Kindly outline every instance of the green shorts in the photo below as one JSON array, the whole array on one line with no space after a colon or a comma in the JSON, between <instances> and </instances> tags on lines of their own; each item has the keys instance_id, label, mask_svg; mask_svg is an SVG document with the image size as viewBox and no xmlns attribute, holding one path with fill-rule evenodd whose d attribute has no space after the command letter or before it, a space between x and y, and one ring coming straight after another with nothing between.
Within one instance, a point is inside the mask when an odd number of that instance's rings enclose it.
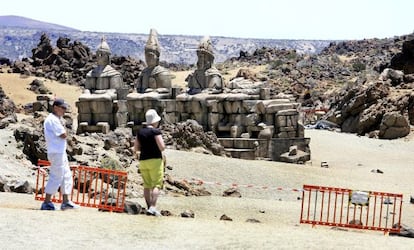
<instances>
[{"instance_id":1,"label":"green shorts","mask_svg":"<svg viewBox=\"0 0 414 250\"><path fill-rule=\"evenodd\" d=\"M161 188L163 187L164 169L164 164L162 159L160 158L155 158L157 159L153 159L141 160L139 163L139 167L141 175L143 180L143 184L144 188Z\"/></svg>"}]
</instances>

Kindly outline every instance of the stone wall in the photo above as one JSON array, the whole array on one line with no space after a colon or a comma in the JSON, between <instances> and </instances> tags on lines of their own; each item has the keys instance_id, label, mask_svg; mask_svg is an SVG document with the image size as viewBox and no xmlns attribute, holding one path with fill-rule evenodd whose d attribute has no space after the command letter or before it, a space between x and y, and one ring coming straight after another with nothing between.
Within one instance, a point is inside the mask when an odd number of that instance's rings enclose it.
<instances>
[{"instance_id":1,"label":"stone wall","mask_svg":"<svg viewBox=\"0 0 414 250\"><path fill-rule=\"evenodd\" d=\"M136 130L140 128L145 120L145 111L151 108L156 109L165 122L174 123L191 119L196 121L207 131L212 131L216 133L222 144L233 157L249 159L267 159L277 161L281 161L281 154L289 152L291 146L297 146L298 151L308 156L295 160L295 154L290 162L310 160L309 139L304 138L304 127L299 121L299 114L300 104L293 101L287 94L278 99L266 100L260 99L261 95L252 95L237 93L227 93L213 94L203 93L192 95L184 93L175 96L169 93L147 92L149 93L131 93L126 96L127 116L127 126L132 128L134 135Z\"/></svg>"}]
</instances>

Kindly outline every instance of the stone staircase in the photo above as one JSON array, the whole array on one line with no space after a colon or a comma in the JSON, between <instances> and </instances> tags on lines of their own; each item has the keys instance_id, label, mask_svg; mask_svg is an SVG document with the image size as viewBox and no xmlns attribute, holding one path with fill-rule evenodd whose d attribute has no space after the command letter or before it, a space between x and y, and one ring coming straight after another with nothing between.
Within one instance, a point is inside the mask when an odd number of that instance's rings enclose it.
<instances>
[{"instance_id":1,"label":"stone staircase","mask_svg":"<svg viewBox=\"0 0 414 250\"><path fill-rule=\"evenodd\" d=\"M269 140L264 139L250 138L219 138L219 141L224 148L225 152L230 156L234 158L239 158L248 160L263 159L268 159Z\"/></svg>"}]
</instances>

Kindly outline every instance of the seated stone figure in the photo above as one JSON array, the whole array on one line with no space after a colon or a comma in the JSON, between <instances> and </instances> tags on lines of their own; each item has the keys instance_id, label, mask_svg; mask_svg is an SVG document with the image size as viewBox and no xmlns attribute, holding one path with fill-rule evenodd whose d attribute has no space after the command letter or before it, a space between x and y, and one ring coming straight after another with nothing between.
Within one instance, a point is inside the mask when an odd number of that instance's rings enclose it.
<instances>
[{"instance_id":1,"label":"seated stone figure","mask_svg":"<svg viewBox=\"0 0 414 250\"><path fill-rule=\"evenodd\" d=\"M100 44L97 49L96 54L97 66L87 73L86 77L85 88L86 89L85 93L98 94L102 94L106 93L111 95L112 99L119 99L117 96L117 90L123 88L124 83L120 72L119 72L110 65L110 59L111 51L107 43L105 38L103 37Z\"/></svg>"},{"instance_id":2,"label":"seated stone figure","mask_svg":"<svg viewBox=\"0 0 414 250\"><path fill-rule=\"evenodd\" d=\"M112 129L126 124L127 117L126 98L128 91L124 84L121 73L109 65L111 52L109 46L103 37L98 47L96 53L97 66L87 73L84 92L79 96L79 100L76 104L78 109L78 129L77 133L82 133L87 131L92 132L100 131L105 133Z\"/></svg>"},{"instance_id":3,"label":"seated stone figure","mask_svg":"<svg viewBox=\"0 0 414 250\"><path fill-rule=\"evenodd\" d=\"M198 61L197 62L197 69L185 79L188 83L188 94L196 94L201 92L216 93L221 93L223 89L223 80L221 75L219 71L214 67L213 68L214 56L213 49L211 41L209 37L204 37L201 41L198 47L197 52Z\"/></svg>"},{"instance_id":4,"label":"seated stone figure","mask_svg":"<svg viewBox=\"0 0 414 250\"><path fill-rule=\"evenodd\" d=\"M157 37L158 35L155 29L151 29L149 37L145 47L145 59L147 66L140 74L136 84L137 92L139 93L143 93L156 90L157 92L164 93L169 92L171 88L171 76L169 71L163 67L159 65L160 49L159 43Z\"/></svg>"}]
</instances>

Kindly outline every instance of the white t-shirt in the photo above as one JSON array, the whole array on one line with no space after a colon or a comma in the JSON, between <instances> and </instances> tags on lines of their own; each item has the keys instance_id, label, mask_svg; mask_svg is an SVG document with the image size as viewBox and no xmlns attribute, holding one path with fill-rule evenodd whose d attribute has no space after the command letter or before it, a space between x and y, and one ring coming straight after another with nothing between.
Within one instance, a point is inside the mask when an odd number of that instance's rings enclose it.
<instances>
[{"instance_id":1,"label":"white t-shirt","mask_svg":"<svg viewBox=\"0 0 414 250\"><path fill-rule=\"evenodd\" d=\"M44 122L44 131L47 149L47 153L64 153L66 150L66 138L60 138L59 136L64 133L66 133L66 131L59 117L55 115L51 112L47 117Z\"/></svg>"}]
</instances>

